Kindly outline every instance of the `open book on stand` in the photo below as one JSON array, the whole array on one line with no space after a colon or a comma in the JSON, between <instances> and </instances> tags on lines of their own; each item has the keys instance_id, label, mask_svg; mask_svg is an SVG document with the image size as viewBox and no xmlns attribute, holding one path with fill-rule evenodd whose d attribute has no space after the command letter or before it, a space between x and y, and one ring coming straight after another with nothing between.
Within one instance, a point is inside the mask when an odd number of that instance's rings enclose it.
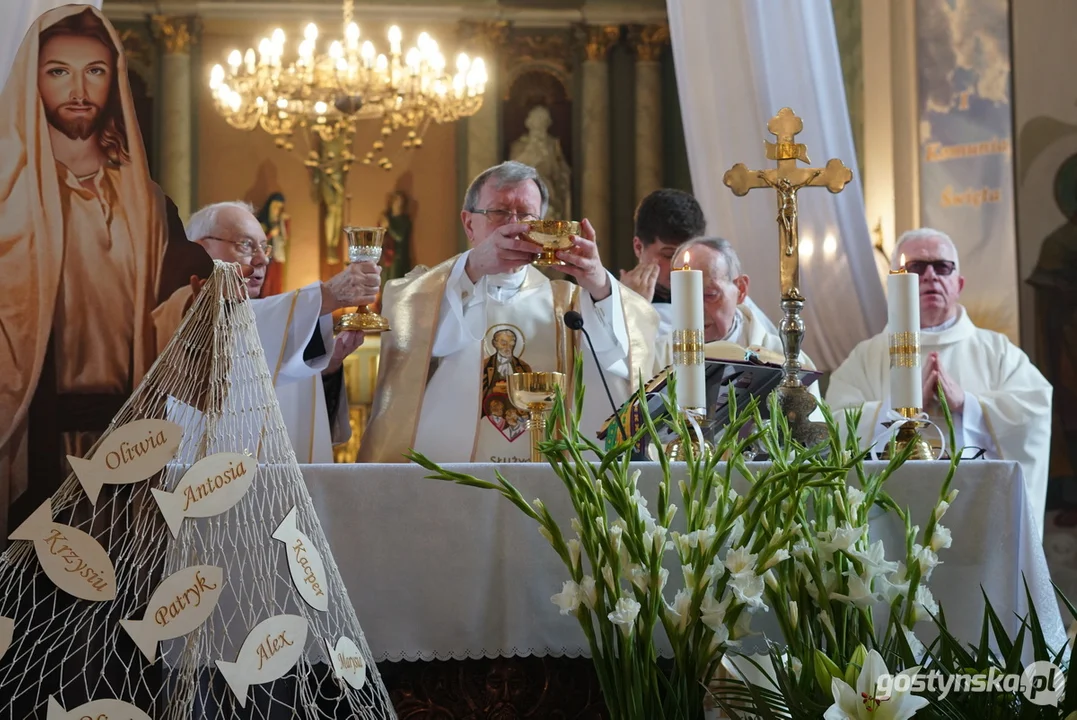
<instances>
[{"instance_id":1,"label":"open book on stand","mask_svg":"<svg viewBox=\"0 0 1077 720\"><path fill-rule=\"evenodd\" d=\"M738 407L744 409L753 397L758 397L763 420L768 417L767 397L782 381L783 355L760 347L745 348L730 342L706 343L705 352L707 398L706 417L701 427L706 440L712 441L728 423L730 391L735 393ZM649 412L658 429L661 441L665 443L673 438L672 430L663 420L668 416L663 398L667 391L668 379L675 369L670 365L645 384L645 393ZM627 432L632 436L643 424L643 416L636 394L618 410ZM597 435L607 450L623 439L614 416L610 416ZM633 449L632 460L648 460L655 459L649 454L650 437L644 437ZM823 373L813 370L802 370L801 381L806 387L816 382Z\"/></svg>"}]
</instances>

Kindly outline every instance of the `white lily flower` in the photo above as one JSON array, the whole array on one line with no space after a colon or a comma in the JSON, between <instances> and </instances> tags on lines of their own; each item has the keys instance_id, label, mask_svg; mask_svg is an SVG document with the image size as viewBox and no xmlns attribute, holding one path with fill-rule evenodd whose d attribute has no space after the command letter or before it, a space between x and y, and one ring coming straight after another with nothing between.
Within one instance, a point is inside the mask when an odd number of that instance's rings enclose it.
<instances>
[{"instance_id":1,"label":"white lily flower","mask_svg":"<svg viewBox=\"0 0 1077 720\"><path fill-rule=\"evenodd\" d=\"M949 529L937 523L930 538L930 546L931 550L937 553L939 550L951 547L952 541L951 533Z\"/></svg>"},{"instance_id":2,"label":"white lily flower","mask_svg":"<svg viewBox=\"0 0 1077 720\"><path fill-rule=\"evenodd\" d=\"M580 587L572 580L564 582L562 592L551 597L551 602L559 606L561 615L567 615L575 613L580 605L581 600Z\"/></svg>"},{"instance_id":3,"label":"white lily flower","mask_svg":"<svg viewBox=\"0 0 1077 720\"><path fill-rule=\"evenodd\" d=\"M579 540L575 539L571 539L566 542L572 570L576 570L579 568L581 555L581 548Z\"/></svg>"},{"instance_id":4,"label":"white lily flower","mask_svg":"<svg viewBox=\"0 0 1077 720\"><path fill-rule=\"evenodd\" d=\"M854 573L849 573L848 577L849 587L849 592L847 595L838 593L830 593L829 598L844 601L862 609L870 608L877 601L877 594L871 591L870 584L870 577L865 583L865 579Z\"/></svg>"},{"instance_id":5,"label":"white lily flower","mask_svg":"<svg viewBox=\"0 0 1077 720\"><path fill-rule=\"evenodd\" d=\"M929 700L909 694L912 682L918 673L919 667L911 668L900 673L909 677L908 684L901 682L902 690L895 689L898 684L888 671L882 658L873 648L868 654L857 680L857 688L853 688L839 678L832 678L832 691L834 702L823 715L824 720L906 720L928 704ZM889 692L883 695L879 690L879 679L885 676L892 681Z\"/></svg>"},{"instance_id":6,"label":"white lily flower","mask_svg":"<svg viewBox=\"0 0 1077 720\"><path fill-rule=\"evenodd\" d=\"M581 598L581 602L589 609L593 610L597 603L597 589L595 579L589 575L585 575L582 579L579 585Z\"/></svg>"},{"instance_id":7,"label":"white lily flower","mask_svg":"<svg viewBox=\"0 0 1077 720\"><path fill-rule=\"evenodd\" d=\"M725 561L725 566L733 576L749 573L754 574L755 570L757 555L749 552L747 548L741 547L729 551Z\"/></svg>"},{"instance_id":8,"label":"white lily flower","mask_svg":"<svg viewBox=\"0 0 1077 720\"><path fill-rule=\"evenodd\" d=\"M762 597L764 586L763 578L752 573L742 573L733 576L730 581L729 587L733 592L738 601L745 604L746 608L751 612L767 609Z\"/></svg>"},{"instance_id":9,"label":"white lily flower","mask_svg":"<svg viewBox=\"0 0 1077 720\"><path fill-rule=\"evenodd\" d=\"M616 625L618 625L626 637L630 635L641 608L640 604L634 599L622 597L617 602L614 610L608 614L608 619Z\"/></svg>"}]
</instances>

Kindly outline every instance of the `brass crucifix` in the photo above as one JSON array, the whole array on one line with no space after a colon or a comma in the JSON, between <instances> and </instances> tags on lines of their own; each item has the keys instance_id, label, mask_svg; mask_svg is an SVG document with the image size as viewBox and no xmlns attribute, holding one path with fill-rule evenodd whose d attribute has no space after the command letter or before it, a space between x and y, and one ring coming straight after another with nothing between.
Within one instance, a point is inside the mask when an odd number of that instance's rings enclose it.
<instances>
[{"instance_id":1,"label":"brass crucifix","mask_svg":"<svg viewBox=\"0 0 1077 720\"><path fill-rule=\"evenodd\" d=\"M751 189L769 187L777 191L778 221L780 244L780 267L782 299L804 301L799 285L799 250L797 192L804 187L826 187L833 193L841 192L852 179L852 172L838 159L831 159L823 169L797 167L798 160L809 164L806 145L794 141L796 135L803 130L803 122L790 108L784 108L768 122L768 130L777 137L777 142L765 142L767 159L777 160L777 167L763 170L750 170L741 162L724 174L723 183L738 196L745 196Z\"/></svg>"}]
</instances>

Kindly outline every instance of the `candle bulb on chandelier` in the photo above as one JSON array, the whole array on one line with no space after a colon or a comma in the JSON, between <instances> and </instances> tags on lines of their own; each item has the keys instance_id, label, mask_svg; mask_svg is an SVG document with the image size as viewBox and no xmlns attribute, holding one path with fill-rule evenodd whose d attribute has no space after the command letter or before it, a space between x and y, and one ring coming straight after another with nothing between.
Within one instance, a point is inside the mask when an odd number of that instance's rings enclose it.
<instances>
[{"instance_id":1,"label":"candle bulb on chandelier","mask_svg":"<svg viewBox=\"0 0 1077 720\"><path fill-rule=\"evenodd\" d=\"M906 272L905 257L902 253L898 269L890 271L887 279L888 301L888 329L890 348L890 394L892 407L897 410L919 411L923 407L919 333L920 329L919 278L917 274Z\"/></svg>"},{"instance_id":2,"label":"candle bulb on chandelier","mask_svg":"<svg viewBox=\"0 0 1077 720\"><path fill-rule=\"evenodd\" d=\"M353 22L348 24L345 33L345 37L348 49L350 50L354 50L359 47L360 30L357 24Z\"/></svg>"}]
</instances>

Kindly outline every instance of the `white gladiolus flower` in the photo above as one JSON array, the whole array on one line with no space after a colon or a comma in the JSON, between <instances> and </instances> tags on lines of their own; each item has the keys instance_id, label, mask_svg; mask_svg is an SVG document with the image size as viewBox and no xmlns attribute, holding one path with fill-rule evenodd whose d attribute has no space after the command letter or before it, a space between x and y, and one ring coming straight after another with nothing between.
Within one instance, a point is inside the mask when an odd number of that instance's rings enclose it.
<instances>
[{"instance_id":1,"label":"white gladiolus flower","mask_svg":"<svg viewBox=\"0 0 1077 720\"><path fill-rule=\"evenodd\" d=\"M744 603L750 612L767 609L762 597L764 586L763 578L753 573L742 573L733 576L728 586L733 592L738 601Z\"/></svg>"},{"instance_id":2,"label":"white gladiolus flower","mask_svg":"<svg viewBox=\"0 0 1077 720\"><path fill-rule=\"evenodd\" d=\"M897 597L907 595L909 588L909 581L906 568L903 563L898 563L898 569L888 578L882 575L877 576L880 583L879 591L884 601L888 604L892 604Z\"/></svg>"},{"instance_id":3,"label":"white gladiolus flower","mask_svg":"<svg viewBox=\"0 0 1077 720\"><path fill-rule=\"evenodd\" d=\"M799 539L793 546L793 556L801 560L811 555L811 547L807 540L803 539Z\"/></svg>"},{"instance_id":4,"label":"white gladiolus flower","mask_svg":"<svg viewBox=\"0 0 1077 720\"><path fill-rule=\"evenodd\" d=\"M959 490L955 488L951 490L946 499L947 505L952 505L958 495Z\"/></svg>"},{"instance_id":5,"label":"white gladiolus flower","mask_svg":"<svg viewBox=\"0 0 1077 720\"><path fill-rule=\"evenodd\" d=\"M571 527L578 537L582 537L583 531L582 526L578 518L573 517L570 522Z\"/></svg>"},{"instance_id":6,"label":"white gladiolus flower","mask_svg":"<svg viewBox=\"0 0 1077 720\"><path fill-rule=\"evenodd\" d=\"M914 657L918 663L922 662L926 652L925 646L916 636L912 629L902 627L902 630L909 645Z\"/></svg>"},{"instance_id":7,"label":"white gladiolus flower","mask_svg":"<svg viewBox=\"0 0 1077 720\"><path fill-rule=\"evenodd\" d=\"M928 705L929 700L911 694L912 681L918 674L919 666L901 672L909 678L908 682L893 682L889 693L884 695L879 692L879 678L891 675L878 651L871 649L868 654L857 680L857 685L855 689L839 678L832 678L831 689L834 701L822 717L826 720L906 720L914 715L916 711Z\"/></svg>"},{"instance_id":8,"label":"white gladiolus flower","mask_svg":"<svg viewBox=\"0 0 1077 720\"><path fill-rule=\"evenodd\" d=\"M554 542L553 537L549 530L545 526L539 525L538 528L539 532L552 546Z\"/></svg>"},{"instance_id":9,"label":"white gladiolus flower","mask_svg":"<svg viewBox=\"0 0 1077 720\"><path fill-rule=\"evenodd\" d=\"M622 543L622 535L624 530L623 525L623 521L619 518L612 523L608 533L609 539L614 552L618 552L620 550Z\"/></svg>"},{"instance_id":10,"label":"white gladiolus flower","mask_svg":"<svg viewBox=\"0 0 1077 720\"><path fill-rule=\"evenodd\" d=\"M869 575L873 577L883 573L890 573L895 572L898 568L898 563L891 561L887 561L885 557L885 547L882 540L878 540L865 551L855 550L851 551L852 555L865 565L865 574Z\"/></svg>"},{"instance_id":11,"label":"white gladiolus flower","mask_svg":"<svg viewBox=\"0 0 1077 720\"><path fill-rule=\"evenodd\" d=\"M667 605L666 608L674 624L678 629L683 630L687 625L690 618L691 603L692 593L686 588L678 591L672 605Z\"/></svg>"},{"instance_id":12,"label":"white gladiolus flower","mask_svg":"<svg viewBox=\"0 0 1077 720\"><path fill-rule=\"evenodd\" d=\"M934 510L936 523L941 520L947 511L950 505L950 503L942 499L938 504Z\"/></svg>"},{"instance_id":13,"label":"white gladiolus flower","mask_svg":"<svg viewBox=\"0 0 1077 720\"><path fill-rule=\"evenodd\" d=\"M790 556L789 551L784 548L780 548L767 560L762 569L764 570L768 570L780 562L789 559Z\"/></svg>"},{"instance_id":14,"label":"white gladiolus flower","mask_svg":"<svg viewBox=\"0 0 1077 720\"><path fill-rule=\"evenodd\" d=\"M863 536L868 527L862 525L854 527L847 523L843 523L841 527L835 528L829 532L819 533L818 537L820 552L826 555L850 550Z\"/></svg>"},{"instance_id":15,"label":"white gladiolus flower","mask_svg":"<svg viewBox=\"0 0 1077 720\"><path fill-rule=\"evenodd\" d=\"M682 565L681 569L685 587L694 589L697 585L698 580L694 568L689 565Z\"/></svg>"},{"instance_id":16,"label":"white gladiolus flower","mask_svg":"<svg viewBox=\"0 0 1077 720\"><path fill-rule=\"evenodd\" d=\"M939 607L930 590L926 585L920 584L917 588L916 595L913 607L913 621L918 622L922 620L929 620L932 615L938 616Z\"/></svg>"},{"instance_id":17,"label":"white gladiolus flower","mask_svg":"<svg viewBox=\"0 0 1077 720\"><path fill-rule=\"evenodd\" d=\"M571 539L566 542L572 569L576 571L579 567L581 554L581 548L579 540L575 539Z\"/></svg>"},{"instance_id":18,"label":"white gladiolus flower","mask_svg":"<svg viewBox=\"0 0 1077 720\"><path fill-rule=\"evenodd\" d=\"M667 583L669 574L669 570L663 567L659 569L659 591L663 591Z\"/></svg>"},{"instance_id":19,"label":"white gladiolus flower","mask_svg":"<svg viewBox=\"0 0 1077 720\"><path fill-rule=\"evenodd\" d=\"M767 587L771 589L772 592L778 592L778 584L776 576L771 570L767 570L762 576Z\"/></svg>"},{"instance_id":20,"label":"white gladiolus flower","mask_svg":"<svg viewBox=\"0 0 1077 720\"><path fill-rule=\"evenodd\" d=\"M793 601L789 601L788 606L788 611L791 629L796 630L799 618L799 607L797 603Z\"/></svg>"},{"instance_id":21,"label":"white gladiolus flower","mask_svg":"<svg viewBox=\"0 0 1077 720\"><path fill-rule=\"evenodd\" d=\"M926 548L914 543L913 550L913 554L920 566L922 578L929 579L935 567L941 563L936 553L929 547Z\"/></svg>"},{"instance_id":22,"label":"white gladiolus flower","mask_svg":"<svg viewBox=\"0 0 1077 720\"><path fill-rule=\"evenodd\" d=\"M629 478L629 486L635 488L636 488L638 484L638 480L641 475L641 470L637 469L632 472Z\"/></svg>"},{"instance_id":23,"label":"white gladiolus flower","mask_svg":"<svg viewBox=\"0 0 1077 720\"><path fill-rule=\"evenodd\" d=\"M614 610L608 614L608 619L614 624L619 626L626 637L630 635L641 608L640 604L634 599L622 597L617 602Z\"/></svg>"},{"instance_id":24,"label":"white gladiolus flower","mask_svg":"<svg viewBox=\"0 0 1077 720\"><path fill-rule=\"evenodd\" d=\"M700 610L700 618L704 625L717 634L725 629L725 617L731 600L731 596L727 595L723 601L719 602L712 593L708 592L705 595L701 603ZM728 639L728 632L726 629L726 639Z\"/></svg>"},{"instance_id":25,"label":"white gladiolus flower","mask_svg":"<svg viewBox=\"0 0 1077 720\"><path fill-rule=\"evenodd\" d=\"M537 498L531 502L534 508L541 513L545 508L544 504L541 499Z\"/></svg>"},{"instance_id":26,"label":"white gladiolus flower","mask_svg":"<svg viewBox=\"0 0 1077 720\"><path fill-rule=\"evenodd\" d=\"M741 547L729 551L726 557L725 566L731 574L735 576L747 573L754 574L755 570L757 555L749 552L747 548Z\"/></svg>"},{"instance_id":27,"label":"white gladiolus flower","mask_svg":"<svg viewBox=\"0 0 1077 720\"><path fill-rule=\"evenodd\" d=\"M568 615L576 612L580 604L581 600L580 587L572 580L564 582L562 592L551 597L551 602L559 606L561 615Z\"/></svg>"},{"instance_id":28,"label":"white gladiolus flower","mask_svg":"<svg viewBox=\"0 0 1077 720\"><path fill-rule=\"evenodd\" d=\"M581 598L582 603L589 609L593 610L597 603L597 589L595 579L589 575L585 575L582 579L579 585Z\"/></svg>"},{"instance_id":29,"label":"white gladiolus flower","mask_svg":"<svg viewBox=\"0 0 1077 720\"><path fill-rule=\"evenodd\" d=\"M739 515L733 522L730 531L727 542L731 546L737 545L740 541L745 531L743 515Z\"/></svg>"},{"instance_id":30,"label":"white gladiolus flower","mask_svg":"<svg viewBox=\"0 0 1077 720\"><path fill-rule=\"evenodd\" d=\"M637 564L633 564L628 569L627 574L632 584L644 593L648 592L650 581L650 571Z\"/></svg>"},{"instance_id":31,"label":"white gladiolus flower","mask_svg":"<svg viewBox=\"0 0 1077 720\"><path fill-rule=\"evenodd\" d=\"M951 547L952 541L950 530L942 525L936 524L931 537L930 542L931 550L937 553L939 550Z\"/></svg>"},{"instance_id":32,"label":"white gladiolus flower","mask_svg":"<svg viewBox=\"0 0 1077 720\"><path fill-rule=\"evenodd\" d=\"M850 510L854 510L864 503L865 493L860 489L850 486L846 486L846 499Z\"/></svg>"},{"instance_id":33,"label":"white gladiolus flower","mask_svg":"<svg viewBox=\"0 0 1077 720\"><path fill-rule=\"evenodd\" d=\"M717 536L717 528L711 523L702 529L695 531L698 539L698 545L701 551L706 552L711 548Z\"/></svg>"},{"instance_id":34,"label":"white gladiolus flower","mask_svg":"<svg viewBox=\"0 0 1077 720\"><path fill-rule=\"evenodd\" d=\"M651 535L654 548L660 555L665 551L666 547L667 529L661 526L656 526Z\"/></svg>"},{"instance_id":35,"label":"white gladiolus flower","mask_svg":"<svg viewBox=\"0 0 1077 720\"><path fill-rule=\"evenodd\" d=\"M870 588L870 578L866 581L854 573L850 573L848 577L849 585L849 592L847 595L838 593L831 593L829 597L847 602L859 608L866 609L871 607L877 599L877 594L872 592Z\"/></svg>"},{"instance_id":36,"label":"white gladiolus flower","mask_svg":"<svg viewBox=\"0 0 1077 720\"><path fill-rule=\"evenodd\" d=\"M732 641L738 641L754 633L751 629L751 622L752 614L749 612L741 612L736 622L732 631Z\"/></svg>"},{"instance_id":37,"label":"white gladiolus flower","mask_svg":"<svg viewBox=\"0 0 1077 720\"><path fill-rule=\"evenodd\" d=\"M619 595L619 589L614 579L612 568L608 565L604 565L601 571L605 582L610 591L614 593L615 596Z\"/></svg>"}]
</instances>

